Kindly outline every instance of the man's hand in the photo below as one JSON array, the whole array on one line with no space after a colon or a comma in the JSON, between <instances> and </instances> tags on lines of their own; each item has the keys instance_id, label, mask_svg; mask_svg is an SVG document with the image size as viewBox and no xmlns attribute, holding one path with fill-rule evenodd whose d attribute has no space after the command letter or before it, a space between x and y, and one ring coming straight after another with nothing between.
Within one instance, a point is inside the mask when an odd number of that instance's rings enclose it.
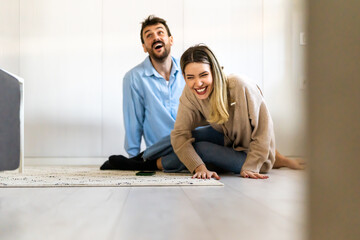
<instances>
[{"instance_id":1,"label":"man's hand","mask_svg":"<svg viewBox=\"0 0 360 240\"><path fill-rule=\"evenodd\" d=\"M205 179L210 179L212 177L216 179L216 180L220 180L220 178L216 172L210 171L208 170L204 164L202 164L195 169L195 173L192 178Z\"/></svg>"},{"instance_id":2,"label":"man's hand","mask_svg":"<svg viewBox=\"0 0 360 240\"><path fill-rule=\"evenodd\" d=\"M255 173L251 171L243 170L242 172L241 170L240 176L246 178L261 179L265 179L270 178L266 175L264 175L259 173Z\"/></svg>"}]
</instances>

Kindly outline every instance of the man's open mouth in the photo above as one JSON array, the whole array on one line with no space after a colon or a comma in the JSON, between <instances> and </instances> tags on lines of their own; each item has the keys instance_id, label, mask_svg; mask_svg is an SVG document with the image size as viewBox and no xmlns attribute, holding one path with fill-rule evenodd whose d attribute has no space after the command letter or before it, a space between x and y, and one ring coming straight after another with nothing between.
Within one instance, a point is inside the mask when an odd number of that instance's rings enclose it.
<instances>
[{"instance_id":1,"label":"man's open mouth","mask_svg":"<svg viewBox=\"0 0 360 240\"><path fill-rule=\"evenodd\" d=\"M162 48L164 44L161 42L156 42L153 44L153 48L157 50Z\"/></svg>"}]
</instances>

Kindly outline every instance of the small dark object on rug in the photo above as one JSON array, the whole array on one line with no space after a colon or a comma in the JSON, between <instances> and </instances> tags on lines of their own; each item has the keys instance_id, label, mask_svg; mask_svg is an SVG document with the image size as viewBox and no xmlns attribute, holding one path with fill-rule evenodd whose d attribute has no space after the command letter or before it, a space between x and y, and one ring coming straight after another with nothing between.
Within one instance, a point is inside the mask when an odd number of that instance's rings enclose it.
<instances>
[{"instance_id":1,"label":"small dark object on rug","mask_svg":"<svg viewBox=\"0 0 360 240\"><path fill-rule=\"evenodd\" d=\"M136 176L151 176L155 174L155 171L138 171L140 172L136 172Z\"/></svg>"}]
</instances>

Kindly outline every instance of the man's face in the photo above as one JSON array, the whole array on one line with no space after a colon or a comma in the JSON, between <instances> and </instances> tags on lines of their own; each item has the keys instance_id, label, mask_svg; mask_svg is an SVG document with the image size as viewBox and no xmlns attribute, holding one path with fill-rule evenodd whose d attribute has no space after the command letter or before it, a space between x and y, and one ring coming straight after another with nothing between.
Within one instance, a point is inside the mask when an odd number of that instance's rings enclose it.
<instances>
[{"instance_id":1,"label":"man's face","mask_svg":"<svg viewBox=\"0 0 360 240\"><path fill-rule=\"evenodd\" d=\"M170 53L171 47L173 44L173 37L171 36L169 37L165 27L164 25L159 23L160 24L152 25L148 26L143 29L143 33L144 45L143 43L144 52L149 54L151 58L159 62L163 62L168 56Z\"/></svg>"}]
</instances>

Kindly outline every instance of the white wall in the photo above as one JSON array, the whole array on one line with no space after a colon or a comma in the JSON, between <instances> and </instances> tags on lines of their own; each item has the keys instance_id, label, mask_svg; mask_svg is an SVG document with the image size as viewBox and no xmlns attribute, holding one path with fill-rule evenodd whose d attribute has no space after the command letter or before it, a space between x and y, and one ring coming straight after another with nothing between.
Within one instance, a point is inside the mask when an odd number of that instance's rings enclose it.
<instances>
[{"instance_id":1,"label":"white wall","mask_svg":"<svg viewBox=\"0 0 360 240\"><path fill-rule=\"evenodd\" d=\"M0 68L4 69L17 75L19 75L19 34L20 30L19 15L19 1L13 0L0 0Z\"/></svg>"},{"instance_id":2,"label":"white wall","mask_svg":"<svg viewBox=\"0 0 360 240\"><path fill-rule=\"evenodd\" d=\"M101 21L102 17L101 9L102 0L27 0L20 3L20 23L21 27L20 50L20 74L25 80L26 87L25 104L25 156L100 156L102 152L101 144L102 140L101 130L102 120L102 29Z\"/></svg>"},{"instance_id":3,"label":"white wall","mask_svg":"<svg viewBox=\"0 0 360 240\"><path fill-rule=\"evenodd\" d=\"M277 149L283 154L293 156L304 156L306 137L306 86L302 86L305 79L304 59L305 60L306 45L300 45L299 37L301 32L306 33L306 25L305 21L306 17L305 4L303 0L275 0L271 1L264 1L263 42L263 71L264 93L271 112L274 123Z\"/></svg>"},{"instance_id":4,"label":"white wall","mask_svg":"<svg viewBox=\"0 0 360 240\"><path fill-rule=\"evenodd\" d=\"M150 14L155 14L167 20L175 40L172 54L178 58L188 46L202 42L210 46L218 57L226 72L247 75L263 89L274 119L279 151L287 155L303 155L303 96L304 91L300 90L298 76L303 76L302 61L302 50L298 44L298 31L302 31L302 0L294 1L294 5L284 0L269 1L223 0L220 5L218 0L176 0L172 1L162 0L149 1L145 0L123 1L107 0L21 0L19 4L14 7L19 9L20 45L19 75L24 78L26 83L25 140L25 153L27 157L97 157L112 154L124 154L123 144L124 136L122 116L122 78L126 71L142 61L147 56L142 49L140 39L140 22ZM10 63L10 60L0 56L0 62Z\"/></svg>"},{"instance_id":5,"label":"white wall","mask_svg":"<svg viewBox=\"0 0 360 240\"><path fill-rule=\"evenodd\" d=\"M221 65L223 65L226 73L232 73L243 74L248 76L261 87L263 86L262 71L262 42L263 38L262 29L263 25L262 13L263 9L262 0L242 1L222 0L220 5L218 0L199 0L195 1L189 0L184 0L184 44L186 48L197 43L205 43L214 51Z\"/></svg>"}]
</instances>

